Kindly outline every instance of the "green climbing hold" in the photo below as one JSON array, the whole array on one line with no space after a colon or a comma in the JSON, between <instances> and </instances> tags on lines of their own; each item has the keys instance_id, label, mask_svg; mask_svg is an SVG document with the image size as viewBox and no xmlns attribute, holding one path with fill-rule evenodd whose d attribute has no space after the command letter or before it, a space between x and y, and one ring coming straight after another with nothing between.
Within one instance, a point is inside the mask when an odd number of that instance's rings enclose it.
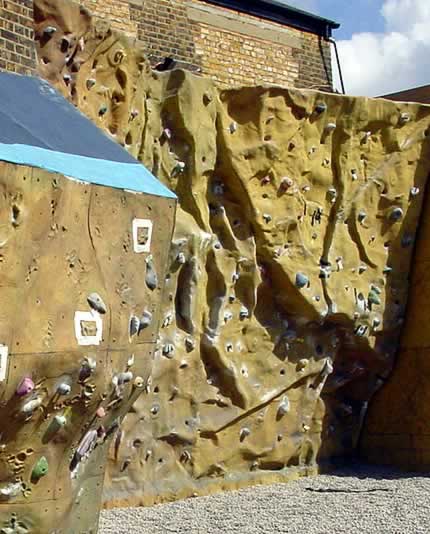
<instances>
[{"instance_id":1,"label":"green climbing hold","mask_svg":"<svg viewBox=\"0 0 430 534\"><path fill-rule=\"evenodd\" d=\"M34 466L32 471L31 476L32 481L37 481L44 476L48 474L49 467L48 464L47 458L43 456L42 455Z\"/></svg>"},{"instance_id":2,"label":"green climbing hold","mask_svg":"<svg viewBox=\"0 0 430 534\"><path fill-rule=\"evenodd\" d=\"M379 305L381 304L381 300L380 297L377 292L373 289L369 292L368 299L369 306L370 305Z\"/></svg>"}]
</instances>

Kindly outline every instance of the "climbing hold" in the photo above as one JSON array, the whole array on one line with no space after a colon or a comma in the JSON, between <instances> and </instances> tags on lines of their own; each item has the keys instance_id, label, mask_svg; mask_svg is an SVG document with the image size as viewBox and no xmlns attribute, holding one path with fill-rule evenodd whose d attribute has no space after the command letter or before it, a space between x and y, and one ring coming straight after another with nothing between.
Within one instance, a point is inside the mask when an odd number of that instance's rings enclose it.
<instances>
[{"instance_id":1,"label":"climbing hold","mask_svg":"<svg viewBox=\"0 0 430 534\"><path fill-rule=\"evenodd\" d=\"M133 120L139 115L139 111L135 109L133 109L130 114L131 119Z\"/></svg>"},{"instance_id":2,"label":"climbing hold","mask_svg":"<svg viewBox=\"0 0 430 534\"><path fill-rule=\"evenodd\" d=\"M185 450L184 450L181 455L180 460L182 463L186 463L191 461L191 455L189 451Z\"/></svg>"},{"instance_id":3,"label":"climbing hold","mask_svg":"<svg viewBox=\"0 0 430 534\"><path fill-rule=\"evenodd\" d=\"M178 161L172 170L171 175L173 177L178 175L184 173L186 166L185 162L181 161Z\"/></svg>"},{"instance_id":4,"label":"climbing hold","mask_svg":"<svg viewBox=\"0 0 430 534\"><path fill-rule=\"evenodd\" d=\"M130 382L133 378L133 373L130 371L126 371L128 372L124 372L120 373L114 377L113 381L114 385L122 385Z\"/></svg>"},{"instance_id":5,"label":"climbing hold","mask_svg":"<svg viewBox=\"0 0 430 534\"><path fill-rule=\"evenodd\" d=\"M213 184L213 188L212 189L214 194L220 196L222 196L224 193L224 186L222 183L218 182L217 182Z\"/></svg>"},{"instance_id":6,"label":"climbing hold","mask_svg":"<svg viewBox=\"0 0 430 534\"><path fill-rule=\"evenodd\" d=\"M358 325L354 332L358 337L362 337L366 334L368 327L363 325Z\"/></svg>"},{"instance_id":7,"label":"climbing hold","mask_svg":"<svg viewBox=\"0 0 430 534\"><path fill-rule=\"evenodd\" d=\"M18 496L23 489L22 482L15 482L13 483L8 483L4 486L0 486L0 501L13 498ZM17 531L14 529L10 529L11 534L13 534ZM6 532L6 529L2 529L0 532Z\"/></svg>"},{"instance_id":8,"label":"climbing hold","mask_svg":"<svg viewBox=\"0 0 430 534\"><path fill-rule=\"evenodd\" d=\"M57 432L66 425L67 421L67 420L64 414L63 415L59 414L54 417L51 422L48 428L47 433L47 434L51 436Z\"/></svg>"},{"instance_id":9,"label":"climbing hold","mask_svg":"<svg viewBox=\"0 0 430 534\"><path fill-rule=\"evenodd\" d=\"M387 266L385 266L383 270L383 274L389 274L391 273L393 269L391 267Z\"/></svg>"},{"instance_id":10,"label":"climbing hold","mask_svg":"<svg viewBox=\"0 0 430 534\"><path fill-rule=\"evenodd\" d=\"M366 212L362 211L361 210L358 214L358 220L360 223L363 222L366 217Z\"/></svg>"},{"instance_id":11,"label":"climbing hold","mask_svg":"<svg viewBox=\"0 0 430 534\"><path fill-rule=\"evenodd\" d=\"M309 282L309 278L305 275L304 274L299 272L299 273L296 274L296 278L295 281L296 287L300 288L300 289L305 287L308 286Z\"/></svg>"},{"instance_id":12,"label":"climbing hold","mask_svg":"<svg viewBox=\"0 0 430 534\"><path fill-rule=\"evenodd\" d=\"M367 144L367 143L371 137L372 133L370 131L366 131L368 132L365 132L361 141L361 143L362 145Z\"/></svg>"},{"instance_id":13,"label":"climbing hold","mask_svg":"<svg viewBox=\"0 0 430 534\"><path fill-rule=\"evenodd\" d=\"M406 124L407 123L411 120L409 113L405 112L404 112L400 114L399 120L399 124L402 125Z\"/></svg>"},{"instance_id":14,"label":"climbing hold","mask_svg":"<svg viewBox=\"0 0 430 534\"><path fill-rule=\"evenodd\" d=\"M289 400L287 396L284 396L280 403L279 404L277 412L277 417L280 418L287 414L290 410L290 404Z\"/></svg>"},{"instance_id":15,"label":"climbing hold","mask_svg":"<svg viewBox=\"0 0 430 534\"><path fill-rule=\"evenodd\" d=\"M134 381L134 387L138 388L142 388L144 385L144 379L142 377L138 376L137 376Z\"/></svg>"},{"instance_id":16,"label":"climbing hold","mask_svg":"<svg viewBox=\"0 0 430 534\"><path fill-rule=\"evenodd\" d=\"M242 306L240 310L239 315L240 319L244 319L249 317L249 313L248 309L244 306Z\"/></svg>"},{"instance_id":17,"label":"climbing hold","mask_svg":"<svg viewBox=\"0 0 430 534\"><path fill-rule=\"evenodd\" d=\"M70 74L67 73L63 75L63 79L67 86L68 82L69 84L72 78Z\"/></svg>"},{"instance_id":18,"label":"climbing hold","mask_svg":"<svg viewBox=\"0 0 430 534\"><path fill-rule=\"evenodd\" d=\"M146 259L146 277L145 279L147 287L151 290L157 289L156 288L158 284L158 278L155 269L152 256L150 254Z\"/></svg>"},{"instance_id":19,"label":"climbing hold","mask_svg":"<svg viewBox=\"0 0 430 534\"><path fill-rule=\"evenodd\" d=\"M102 104L99 109L99 113L98 111L99 116L102 116L106 114L108 110L108 108L106 104Z\"/></svg>"},{"instance_id":20,"label":"climbing hold","mask_svg":"<svg viewBox=\"0 0 430 534\"><path fill-rule=\"evenodd\" d=\"M211 94L206 92L203 96L203 102L205 106L212 102L213 98Z\"/></svg>"},{"instance_id":21,"label":"climbing hold","mask_svg":"<svg viewBox=\"0 0 430 534\"><path fill-rule=\"evenodd\" d=\"M175 348L173 344L169 343L168 343L164 345L162 349L162 354L166 357L170 359L172 359L174 355Z\"/></svg>"},{"instance_id":22,"label":"climbing hold","mask_svg":"<svg viewBox=\"0 0 430 534\"><path fill-rule=\"evenodd\" d=\"M262 185L266 185L270 183L271 181L271 179L269 175L264 176L261 180L261 183Z\"/></svg>"},{"instance_id":23,"label":"climbing hold","mask_svg":"<svg viewBox=\"0 0 430 534\"><path fill-rule=\"evenodd\" d=\"M86 86L89 91L92 87L94 87L96 83L96 80L92 78L91 78L86 81Z\"/></svg>"},{"instance_id":24,"label":"climbing hold","mask_svg":"<svg viewBox=\"0 0 430 534\"><path fill-rule=\"evenodd\" d=\"M246 427L245 427L240 430L240 441L243 441L246 437L250 435L250 429Z\"/></svg>"},{"instance_id":25,"label":"climbing hold","mask_svg":"<svg viewBox=\"0 0 430 534\"><path fill-rule=\"evenodd\" d=\"M419 187L412 187L410 190L410 195L411 197L415 197L415 196L419 195L420 191Z\"/></svg>"},{"instance_id":26,"label":"climbing hold","mask_svg":"<svg viewBox=\"0 0 430 534\"><path fill-rule=\"evenodd\" d=\"M35 386L34 382L33 381L30 377L24 377L19 384L16 390L16 392L17 396L22 397L28 394L34 390Z\"/></svg>"},{"instance_id":27,"label":"climbing hold","mask_svg":"<svg viewBox=\"0 0 430 534\"><path fill-rule=\"evenodd\" d=\"M272 219L272 216L269 214L263 214L263 218L266 223L270 223Z\"/></svg>"},{"instance_id":28,"label":"climbing hold","mask_svg":"<svg viewBox=\"0 0 430 534\"><path fill-rule=\"evenodd\" d=\"M107 312L107 308L104 302L98 293L92 293L87 297L87 301L91 308L93 308L93 309L101 314L105 314Z\"/></svg>"},{"instance_id":29,"label":"climbing hold","mask_svg":"<svg viewBox=\"0 0 430 534\"><path fill-rule=\"evenodd\" d=\"M331 273L331 266L329 265L322 265L320 268L319 278L322 279L327 279L330 277Z\"/></svg>"},{"instance_id":30,"label":"climbing hold","mask_svg":"<svg viewBox=\"0 0 430 534\"><path fill-rule=\"evenodd\" d=\"M379 287L373 284L371 286L371 290L373 290L375 292L379 295L381 295L382 291Z\"/></svg>"},{"instance_id":31,"label":"climbing hold","mask_svg":"<svg viewBox=\"0 0 430 534\"><path fill-rule=\"evenodd\" d=\"M287 190L293 185L293 181L291 178L287 177L284 177L281 179L280 186L281 191L285 192Z\"/></svg>"},{"instance_id":32,"label":"climbing hold","mask_svg":"<svg viewBox=\"0 0 430 534\"><path fill-rule=\"evenodd\" d=\"M89 430L84 436L79 444L74 456L72 460L72 465L77 465L84 456L90 453L97 440L98 436L96 430Z\"/></svg>"},{"instance_id":33,"label":"climbing hold","mask_svg":"<svg viewBox=\"0 0 430 534\"><path fill-rule=\"evenodd\" d=\"M57 390L56 390L59 395L69 395L71 391L71 386L67 383L60 383L57 388Z\"/></svg>"},{"instance_id":34,"label":"climbing hold","mask_svg":"<svg viewBox=\"0 0 430 534\"><path fill-rule=\"evenodd\" d=\"M79 374L79 381L82 382L89 378L94 371L96 367L97 363L96 360L90 357L85 357L82 363Z\"/></svg>"},{"instance_id":35,"label":"climbing hold","mask_svg":"<svg viewBox=\"0 0 430 534\"><path fill-rule=\"evenodd\" d=\"M42 398L40 397L36 397L23 405L21 410L23 414L29 415L31 414L38 408L42 405Z\"/></svg>"},{"instance_id":36,"label":"climbing hold","mask_svg":"<svg viewBox=\"0 0 430 534\"><path fill-rule=\"evenodd\" d=\"M296 365L296 368L298 372L304 371L305 369L308 365L308 360L303 358L298 361Z\"/></svg>"},{"instance_id":37,"label":"climbing hold","mask_svg":"<svg viewBox=\"0 0 430 534\"><path fill-rule=\"evenodd\" d=\"M368 300L369 306L373 304L374 305L379 305L381 304L381 300L379 296L375 290L371 290L368 295Z\"/></svg>"},{"instance_id":38,"label":"climbing hold","mask_svg":"<svg viewBox=\"0 0 430 534\"><path fill-rule=\"evenodd\" d=\"M362 264L360 266L359 264L358 270L359 274L360 274L364 273L367 269L367 266Z\"/></svg>"},{"instance_id":39,"label":"climbing hold","mask_svg":"<svg viewBox=\"0 0 430 534\"><path fill-rule=\"evenodd\" d=\"M134 315L130 317L129 330L130 337L132 337L137 334L138 334L140 327L140 319L136 316Z\"/></svg>"},{"instance_id":40,"label":"climbing hold","mask_svg":"<svg viewBox=\"0 0 430 534\"><path fill-rule=\"evenodd\" d=\"M154 404L151 408L150 410L151 414L155 416L156 415L158 414L160 410L160 406L158 404Z\"/></svg>"},{"instance_id":41,"label":"climbing hold","mask_svg":"<svg viewBox=\"0 0 430 534\"><path fill-rule=\"evenodd\" d=\"M104 418L106 416L106 412L103 406L99 406L97 410L96 411L96 416L99 418Z\"/></svg>"},{"instance_id":42,"label":"climbing hold","mask_svg":"<svg viewBox=\"0 0 430 534\"><path fill-rule=\"evenodd\" d=\"M229 310L224 313L224 322L226 323L230 321L233 317L233 313Z\"/></svg>"},{"instance_id":43,"label":"climbing hold","mask_svg":"<svg viewBox=\"0 0 430 534\"><path fill-rule=\"evenodd\" d=\"M188 338L185 338L185 345L187 352L192 352L190 351L194 350L196 344L194 339L190 337L186 337Z\"/></svg>"},{"instance_id":44,"label":"climbing hold","mask_svg":"<svg viewBox=\"0 0 430 534\"><path fill-rule=\"evenodd\" d=\"M336 123L328 123L325 127L326 134L327 133L332 133L337 127Z\"/></svg>"},{"instance_id":45,"label":"climbing hold","mask_svg":"<svg viewBox=\"0 0 430 534\"><path fill-rule=\"evenodd\" d=\"M229 127L229 130L231 134L235 133L237 130L237 124L236 122L232 122Z\"/></svg>"},{"instance_id":46,"label":"climbing hold","mask_svg":"<svg viewBox=\"0 0 430 534\"><path fill-rule=\"evenodd\" d=\"M39 458L39 459L34 466L31 474L31 478L32 482L36 482L42 477L47 475L49 470L49 466L46 457L43 456Z\"/></svg>"},{"instance_id":47,"label":"climbing hold","mask_svg":"<svg viewBox=\"0 0 430 534\"><path fill-rule=\"evenodd\" d=\"M229 342L230 343L227 343L225 347L226 347L226 351L229 352L233 352L233 344Z\"/></svg>"},{"instance_id":48,"label":"climbing hold","mask_svg":"<svg viewBox=\"0 0 430 534\"><path fill-rule=\"evenodd\" d=\"M337 191L335 188L331 187L330 187L327 192L327 195L331 203L333 203L336 201L337 195Z\"/></svg>"},{"instance_id":49,"label":"climbing hold","mask_svg":"<svg viewBox=\"0 0 430 534\"><path fill-rule=\"evenodd\" d=\"M327 112L327 105L323 102L319 102L315 107L315 112L319 114L324 113L326 110Z\"/></svg>"},{"instance_id":50,"label":"climbing hold","mask_svg":"<svg viewBox=\"0 0 430 534\"><path fill-rule=\"evenodd\" d=\"M324 365L321 371L321 375L324 377L328 376L333 373L334 369L333 366L333 362L331 358L329 357L325 359Z\"/></svg>"},{"instance_id":51,"label":"climbing hold","mask_svg":"<svg viewBox=\"0 0 430 534\"><path fill-rule=\"evenodd\" d=\"M57 30L57 28L53 26L48 26L43 29L43 33L46 35L52 36Z\"/></svg>"},{"instance_id":52,"label":"climbing hold","mask_svg":"<svg viewBox=\"0 0 430 534\"><path fill-rule=\"evenodd\" d=\"M185 264L186 262L186 257L184 253L182 252L181 252L177 255L176 260L176 262L181 265Z\"/></svg>"},{"instance_id":53,"label":"climbing hold","mask_svg":"<svg viewBox=\"0 0 430 534\"><path fill-rule=\"evenodd\" d=\"M381 322L381 319L378 317L374 317L373 322L373 327L376 329L379 325L380 327Z\"/></svg>"},{"instance_id":54,"label":"climbing hold","mask_svg":"<svg viewBox=\"0 0 430 534\"><path fill-rule=\"evenodd\" d=\"M399 221L403 216L403 210L399 207L395 207L397 208L393 208L389 215L389 219L394 222Z\"/></svg>"},{"instance_id":55,"label":"climbing hold","mask_svg":"<svg viewBox=\"0 0 430 534\"><path fill-rule=\"evenodd\" d=\"M151 324L152 320L152 314L150 311L146 310L144 310L140 319L139 332L138 332L139 334L141 330L148 327Z\"/></svg>"},{"instance_id":56,"label":"climbing hold","mask_svg":"<svg viewBox=\"0 0 430 534\"><path fill-rule=\"evenodd\" d=\"M354 169L352 169L351 172L351 177L353 181L356 181L358 178L358 174L356 170Z\"/></svg>"},{"instance_id":57,"label":"climbing hold","mask_svg":"<svg viewBox=\"0 0 430 534\"><path fill-rule=\"evenodd\" d=\"M165 127L162 133L162 138L169 140L172 138L172 133L170 129Z\"/></svg>"}]
</instances>

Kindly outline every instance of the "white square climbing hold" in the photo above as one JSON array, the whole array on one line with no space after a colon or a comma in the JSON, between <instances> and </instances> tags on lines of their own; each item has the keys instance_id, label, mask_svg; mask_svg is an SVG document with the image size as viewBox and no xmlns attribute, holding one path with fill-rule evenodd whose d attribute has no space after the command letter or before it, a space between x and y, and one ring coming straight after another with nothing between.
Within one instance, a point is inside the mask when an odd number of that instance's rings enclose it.
<instances>
[{"instance_id":1,"label":"white square climbing hold","mask_svg":"<svg viewBox=\"0 0 430 534\"><path fill-rule=\"evenodd\" d=\"M7 372L8 358L8 347L4 345L0 345L0 382L4 381L6 377Z\"/></svg>"},{"instance_id":2,"label":"white square climbing hold","mask_svg":"<svg viewBox=\"0 0 430 534\"><path fill-rule=\"evenodd\" d=\"M152 236L153 224L151 220L145 219L133 219L133 238L134 252L139 253L150 252L151 242Z\"/></svg>"},{"instance_id":3,"label":"white square climbing hold","mask_svg":"<svg viewBox=\"0 0 430 534\"><path fill-rule=\"evenodd\" d=\"M102 339L102 331L103 323L100 315L97 311L93 310L91 311L76 311L75 313L74 322L75 334L78 344L82 346L99 345Z\"/></svg>"}]
</instances>

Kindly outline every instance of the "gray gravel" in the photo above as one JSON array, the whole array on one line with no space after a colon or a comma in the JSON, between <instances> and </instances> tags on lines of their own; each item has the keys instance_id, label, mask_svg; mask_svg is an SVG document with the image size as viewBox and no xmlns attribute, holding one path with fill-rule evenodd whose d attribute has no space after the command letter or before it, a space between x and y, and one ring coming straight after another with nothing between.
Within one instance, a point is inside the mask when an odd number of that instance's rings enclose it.
<instances>
[{"instance_id":1,"label":"gray gravel","mask_svg":"<svg viewBox=\"0 0 430 534\"><path fill-rule=\"evenodd\" d=\"M148 508L136 508L109 510L102 513L100 534L177 534L214 534L297 533L328 534L339 533L430 534L430 474L416 476L386 469L360 465L352 469L337 471L334 474L302 479L296 482L255 487L244 490L191 499Z\"/></svg>"}]
</instances>

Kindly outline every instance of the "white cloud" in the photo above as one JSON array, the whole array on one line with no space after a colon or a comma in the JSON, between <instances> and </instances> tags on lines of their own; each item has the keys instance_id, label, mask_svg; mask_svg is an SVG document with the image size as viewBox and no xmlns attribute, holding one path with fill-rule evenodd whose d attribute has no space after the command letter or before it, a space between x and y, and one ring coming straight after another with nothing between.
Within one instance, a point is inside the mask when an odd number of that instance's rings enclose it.
<instances>
[{"instance_id":1,"label":"white cloud","mask_svg":"<svg viewBox=\"0 0 430 534\"><path fill-rule=\"evenodd\" d=\"M381 12L385 22L385 33L354 33L351 39L338 42L339 51L347 94L378 96L430 83L430 0L385 0Z\"/></svg>"}]
</instances>

